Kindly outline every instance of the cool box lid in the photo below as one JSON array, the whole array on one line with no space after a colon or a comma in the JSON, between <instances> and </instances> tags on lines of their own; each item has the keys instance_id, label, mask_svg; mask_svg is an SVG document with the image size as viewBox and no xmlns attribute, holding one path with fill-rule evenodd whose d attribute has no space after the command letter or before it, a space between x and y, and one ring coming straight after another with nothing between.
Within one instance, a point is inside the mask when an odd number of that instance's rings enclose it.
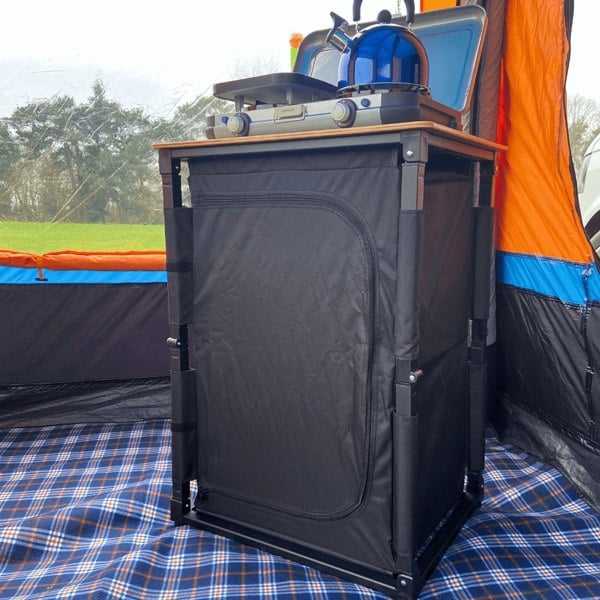
<instances>
[{"instance_id":1,"label":"cool box lid","mask_svg":"<svg viewBox=\"0 0 600 600\"><path fill-rule=\"evenodd\" d=\"M472 93L485 35L487 23L487 16L484 9L477 5L467 5L454 8L416 14L412 29L422 42L427 52L429 63L429 85L433 99L460 112L468 108ZM294 72L301 73L337 86L340 52L325 41L329 28L310 33L304 39L299 47ZM394 17L391 22L403 25L407 24L404 17ZM350 26L350 35L353 35L354 26ZM375 23L364 23L361 27Z\"/></svg>"},{"instance_id":2,"label":"cool box lid","mask_svg":"<svg viewBox=\"0 0 600 600\"><path fill-rule=\"evenodd\" d=\"M459 112L466 110L470 103L486 30L487 18L485 10L477 5L467 5L454 8L416 14L412 29L422 42L427 52L429 63L429 87L434 100ZM256 105L294 104L336 98L340 52L325 41L329 28L310 33L303 40L299 48L293 72L271 74L214 84L213 90L214 96L236 102L236 110L242 110L243 104ZM391 21L405 26L405 17L395 17ZM362 27L375 23L363 23Z\"/></svg>"}]
</instances>

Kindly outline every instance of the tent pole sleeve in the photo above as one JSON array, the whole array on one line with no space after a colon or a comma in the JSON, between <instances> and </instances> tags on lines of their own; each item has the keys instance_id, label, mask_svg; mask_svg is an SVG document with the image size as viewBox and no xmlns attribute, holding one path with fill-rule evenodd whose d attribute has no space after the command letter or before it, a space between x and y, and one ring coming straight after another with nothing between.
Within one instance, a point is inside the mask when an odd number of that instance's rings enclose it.
<instances>
[{"instance_id":1,"label":"tent pole sleeve","mask_svg":"<svg viewBox=\"0 0 600 600\"><path fill-rule=\"evenodd\" d=\"M493 239L494 213L492 205L492 188L493 164L481 166L476 163L474 174L474 195L475 213L473 291L469 355L470 396L469 425L468 489L475 493L482 488L485 451L485 431L487 396L487 321L489 316L491 264L493 253Z\"/></svg>"},{"instance_id":2,"label":"tent pole sleeve","mask_svg":"<svg viewBox=\"0 0 600 600\"><path fill-rule=\"evenodd\" d=\"M171 511L171 520L178 525L183 524L183 516L191 511L190 481L197 476L196 467L196 428L195 405L195 379L193 369L184 371L171 371L172 417L172 474L173 490L170 503Z\"/></svg>"},{"instance_id":3,"label":"tent pole sleeve","mask_svg":"<svg viewBox=\"0 0 600 600\"><path fill-rule=\"evenodd\" d=\"M398 587L411 598L413 588L418 589L420 585L415 546L414 516L417 512L416 501L416 494L418 443L418 415L403 415L394 410L392 414L392 423L394 458L393 463L394 508L393 517L393 552L398 573Z\"/></svg>"},{"instance_id":4,"label":"tent pole sleeve","mask_svg":"<svg viewBox=\"0 0 600 600\"><path fill-rule=\"evenodd\" d=\"M483 362L477 363L471 362L469 371L470 383L469 389L470 395L469 425L470 431L469 456L467 479L467 489L476 494L483 484L483 475L485 451L485 423L486 419L485 410L486 405L485 396L487 389L487 365L484 359ZM479 342L483 355L485 352L485 337L483 343Z\"/></svg>"},{"instance_id":5,"label":"tent pole sleeve","mask_svg":"<svg viewBox=\"0 0 600 600\"><path fill-rule=\"evenodd\" d=\"M413 360L417 358L419 349L419 303L418 299L419 289L419 274L421 269L423 226L424 215L423 210L425 168L428 158L428 148L427 139L420 133L410 132L402 138L401 150L402 154L399 166L401 178L398 218L397 270L396 279L396 314L394 336L394 355L402 360Z\"/></svg>"},{"instance_id":6,"label":"tent pole sleeve","mask_svg":"<svg viewBox=\"0 0 600 600\"><path fill-rule=\"evenodd\" d=\"M190 367L189 341L192 306L192 286L193 232L192 209L183 206L181 189L180 160L173 158L170 150L159 150L159 165L162 181L167 262L169 333L167 344L170 354L172 437L172 472L173 490L171 500L171 519L178 525L183 524L183 516L191 511L190 482L196 475L196 421L195 398L195 372Z\"/></svg>"},{"instance_id":7,"label":"tent pole sleeve","mask_svg":"<svg viewBox=\"0 0 600 600\"><path fill-rule=\"evenodd\" d=\"M396 304L395 339L394 349L396 357L395 372L395 396L392 414L392 432L393 454L392 468L393 492L393 525L392 538L398 589L409 598L421 586L416 550L415 514L417 514L417 487L419 456L418 434L419 420L416 387L422 373L417 364L419 348L419 328L418 299L422 254L424 177L428 153L427 139L421 135L410 134L402 138L401 195L399 201Z\"/></svg>"}]
</instances>

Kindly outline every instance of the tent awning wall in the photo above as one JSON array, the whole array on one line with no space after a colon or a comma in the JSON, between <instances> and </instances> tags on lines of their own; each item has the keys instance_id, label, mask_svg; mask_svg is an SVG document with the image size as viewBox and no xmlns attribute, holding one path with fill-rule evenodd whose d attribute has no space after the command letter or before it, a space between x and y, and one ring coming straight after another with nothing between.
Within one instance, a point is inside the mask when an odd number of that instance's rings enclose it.
<instances>
[{"instance_id":1,"label":"tent awning wall","mask_svg":"<svg viewBox=\"0 0 600 600\"><path fill-rule=\"evenodd\" d=\"M43 255L0 250L0 293L5 317L0 323L0 355L3 359L0 371L0 415L4 423L31 425L75 421L163 418L169 414L169 355L166 343L168 332L165 251L90 252L70 251L51 252Z\"/></svg>"},{"instance_id":2,"label":"tent awning wall","mask_svg":"<svg viewBox=\"0 0 600 600\"><path fill-rule=\"evenodd\" d=\"M600 487L592 483L599 468L600 434L596 423L600 408L600 379L595 373L600 357L597 335L600 331L600 276L593 251L584 231L577 207L576 184L571 160L567 126L565 85L570 53L569 40L574 0L548 0L542 3L523 0L506 0L504 48L501 67L497 140L509 148L500 158L496 182L498 314L498 384L503 409L499 423L509 440L560 467L593 503L600 507Z\"/></svg>"},{"instance_id":3,"label":"tent awning wall","mask_svg":"<svg viewBox=\"0 0 600 600\"><path fill-rule=\"evenodd\" d=\"M523 0L508 0L506 12L506 23L498 140L507 145L508 151L500 158L496 195L497 217L497 248L504 252L556 258L578 263L592 263L594 258L576 207L576 190L571 163L565 103L565 85L569 55L568 25L565 17L566 5L572 0L548 0L542 3Z\"/></svg>"}]
</instances>

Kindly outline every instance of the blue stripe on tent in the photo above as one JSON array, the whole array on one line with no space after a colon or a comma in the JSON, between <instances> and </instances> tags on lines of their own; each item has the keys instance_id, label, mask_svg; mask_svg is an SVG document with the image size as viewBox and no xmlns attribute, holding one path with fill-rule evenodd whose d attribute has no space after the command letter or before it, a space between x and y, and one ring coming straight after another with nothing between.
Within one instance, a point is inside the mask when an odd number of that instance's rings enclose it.
<instances>
[{"instance_id":1,"label":"blue stripe on tent","mask_svg":"<svg viewBox=\"0 0 600 600\"><path fill-rule=\"evenodd\" d=\"M38 273L37 268L24 268L0 266L0 284L113 284L138 284L167 283L167 271L105 271L75 270L55 271L44 267L43 271L46 281L37 281Z\"/></svg>"},{"instance_id":2,"label":"blue stripe on tent","mask_svg":"<svg viewBox=\"0 0 600 600\"><path fill-rule=\"evenodd\" d=\"M600 301L600 274L594 264L573 263L544 257L497 252L497 278L498 282L532 291L547 296L556 298L563 302L571 304L584 305L589 301Z\"/></svg>"}]
</instances>

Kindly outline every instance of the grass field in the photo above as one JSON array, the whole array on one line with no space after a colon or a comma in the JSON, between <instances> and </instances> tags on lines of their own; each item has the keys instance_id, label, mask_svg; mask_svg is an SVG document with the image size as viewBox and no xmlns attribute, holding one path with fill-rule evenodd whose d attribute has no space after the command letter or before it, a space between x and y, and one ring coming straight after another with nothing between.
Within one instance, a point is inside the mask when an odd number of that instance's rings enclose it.
<instances>
[{"instance_id":1,"label":"grass field","mask_svg":"<svg viewBox=\"0 0 600 600\"><path fill-rule=\"evenodd\" d=\"M30 222L0 221L0 249L40 254L62 250L95 251L99 252L137 250L164 250L165 246L163 225L96 224L70 223L36 223Z\"/></svg>"}]
</instances>

